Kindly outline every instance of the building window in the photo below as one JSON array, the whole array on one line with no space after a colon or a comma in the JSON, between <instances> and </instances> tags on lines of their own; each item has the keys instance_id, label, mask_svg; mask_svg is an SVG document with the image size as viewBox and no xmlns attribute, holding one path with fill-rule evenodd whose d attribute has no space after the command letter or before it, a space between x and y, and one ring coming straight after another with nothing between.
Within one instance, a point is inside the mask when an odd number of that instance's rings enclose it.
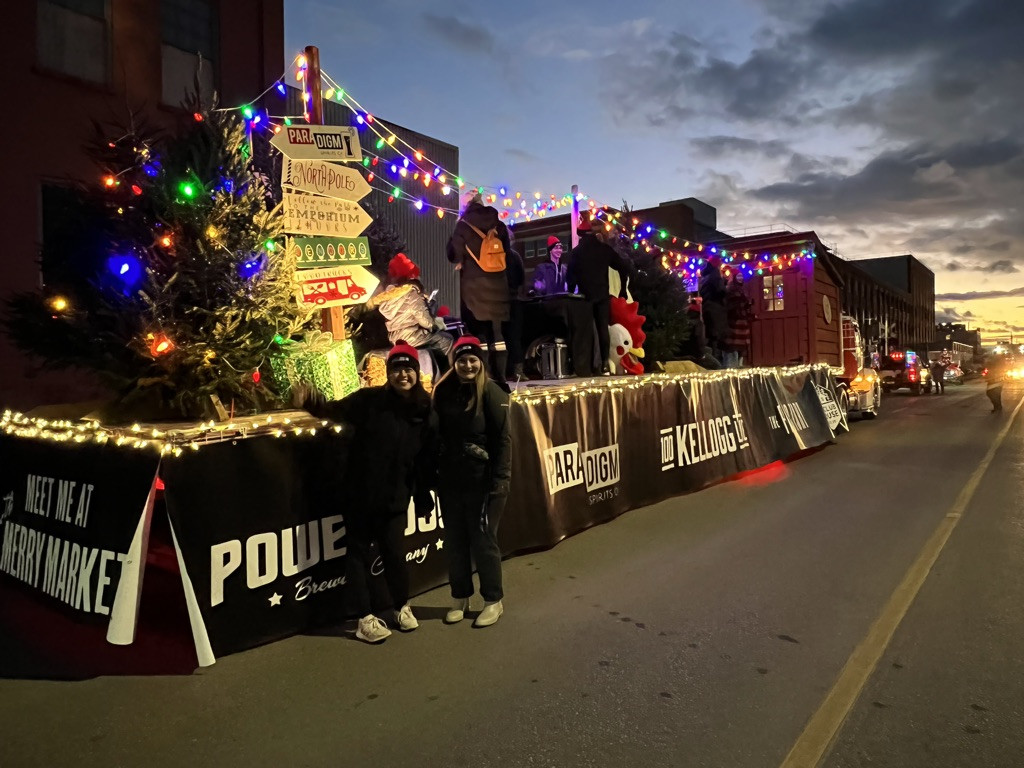
<instances>
[{"instance_id":1,"label":"building window","mask_svg":"<svg viewBox=\"0 0 1024 768\"><path fill-rule=\"evenodd\" d=\"M215 67L219 57L219 46L217 16L217 5L211 0L161 0L162 66L162 99L165 104L178 105L193 95L198 80L201 98L208 104L216 88Z\"/></svg>"},{"instance_id":2,"label":"building window","mask_svg":"<svg viewBox=\"0 0 1024 768\"><path fill-rule=\"evenodd\" d=\"M784 310L784 279L783 275L767 275L763 277L763 298L766 311L780 311Z\"/></svg>"},{"instance_id":3,"label":"building window","mask_svg":"<svg viewBox=\"0 0 1024 768\"><path fill-rule=\"evenodd\" d=\"M109 78L109 26L107 16L107 0L37 0L37 57L39 65L43 68L95 83L106 84Z\"/></svg>"}]
</instances>

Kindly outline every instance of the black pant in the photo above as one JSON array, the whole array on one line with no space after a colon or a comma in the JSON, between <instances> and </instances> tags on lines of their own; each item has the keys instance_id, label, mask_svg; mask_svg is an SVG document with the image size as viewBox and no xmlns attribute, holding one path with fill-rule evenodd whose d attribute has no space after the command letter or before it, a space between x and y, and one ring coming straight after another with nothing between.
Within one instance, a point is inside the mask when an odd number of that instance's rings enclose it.
<instances>
[{"instance_id":1,"label":"black pant","mask_svg":"<svg viewBox=\"0 0 1024 768\"><path fill-rule=\"evenodd\" d=\"M487 365L491 378L500 383L506 380L504 373L499 364L498 352L495 348L496 342L495 326L497 321L485 320L478 320L464 304L461 309L463 322L467 331L481 340L487 349Z\"/></svg>"},{"instance_id":2,"label":"black pant","mask_svg":"<svg viewBox=\"0 0 1024 768\"><path fill-rule=\"evenodd\" d=\"M986 394L992 403L993 408L993 412L1002 411L1002 385L991 387L986 390Z\"/></svg>"},{"instance_id":3,"label":"black pant","mask_svg":"<svg viewBox=\"0 0 1024 768\"><path fill-rule=\"evenodd\" d=\"M513 300L510 303L510 319L501 323L502 337L505 343L506 353L505 376L510 379L515 378L517 366L521 367L524 360L524 355L522 343L523 329L523 308L521 302Z\"/></svg>"},{"instance_id":4,"label":"black pant","mask_svg":"<svg viewBox=\"0 0 1024 768\"><path fill-rule=\"evenodd\" d=\"M596 327L597 350L595 355L599 372L603 371L610 353L609 347L610 343L609 327L610 315L610 297L606 296L602 299L591 301L594 320Z\"/></svg>"},{"instance_id":5,"label":"black pant","mask_svg":"<svg viewBox=\"0 0 1024 768\"><path fill-rule=\"evenodd\" d=\"M474 490L447 490L442 487L440 496L442 517L445 530L445 549L449 563L449 577L452 597L456 599L468 598L475 593L472 577L472 561L475 560L480 583L480 593L486 602L495 602L503 598L500 550L497 541L497 530L505 500L501 497L488 498L486 491ZM485 503L489 509L486 530L482 528L481 519Z\"/></svg>"},{"instance_id":6,"label":"black pant","mask_svg":"<svg viewBox=\"0 0 1024 768\"><path fill-rule=\"evenodd\" d=\"M397 610L408 602L409 592L409 579L405 561L404 534L407 518L403 515L386 516L380 514L364 519L348 520L347 527L346 589L351 613L361 618L372 613L370 574L374 561L371 550L372 543L376 542L393 606Z\"/></svg>"}]
</instances>

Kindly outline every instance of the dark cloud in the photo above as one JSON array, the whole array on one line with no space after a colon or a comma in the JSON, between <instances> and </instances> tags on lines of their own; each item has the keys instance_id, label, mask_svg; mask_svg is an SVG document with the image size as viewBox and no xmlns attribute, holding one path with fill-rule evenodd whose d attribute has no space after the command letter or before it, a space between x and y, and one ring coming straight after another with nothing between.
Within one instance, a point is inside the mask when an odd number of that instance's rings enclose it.
<instances>
[{"instance_id":1,"label":"dark cloud","mask_svg":"<svg viewBox=\"0 0 1024 768\"><path fill-rule=\"evenodd\" d=\"M1004 290L974 291L959 293L945 293L936 295L936 301L967 301L987 299L993 299L1024 296L1024 287L1012 288L1014 289Z\"/></svg>"},{"instance_id":2,"label":"dark cloud","mask_svg":"<svg viewBox=\"0 0 1024 768\"><path fill-rule=\"evenodd\" d=\"M469 53L492 53L495 49L496 40L492 33L484 28L462 20L452 15L442 15L426 12L421 15L427 29L444 42Z\"/></svg>"},{"instance_id":3,"label":"dark cloud","mask_svg":"<svg viewBox=\"0 0 1024 768\"><path fill-rule=\"evenodd\" d=\"M766 140L759 140L734 136L720 135L692 138L690 143L696 149L710 157L721 157L725 155L747 153L764 155L770 158L775 158L783 154L787 154L791 151L787 143L778 139Z\"/></svg>"},{"instance_id":4,"label":"dark cloud","mask_svg":"<svg viewBox=\"0 0 1024 768\"><path fill-rule=\"evenodd\" d=\"M531 152L518 148L508 148L504 150L504 154L511 159L521 162L534 163L539 163L543 162L541 158Z\"/></svg>"},{"instance_id":5,"label":"dark cloud","mask_svg":"<svg viewBox=\"0 0 1024 768\"><path fill-rule=\"evenodd\" d=\"M964 270L991 273L1012 273L1020 271L1015 263L1008 259L1002 259L985 264L970 264L954 260L946 263L942 265L945 270L953 272Z\"/></svg>"}]
</instances>

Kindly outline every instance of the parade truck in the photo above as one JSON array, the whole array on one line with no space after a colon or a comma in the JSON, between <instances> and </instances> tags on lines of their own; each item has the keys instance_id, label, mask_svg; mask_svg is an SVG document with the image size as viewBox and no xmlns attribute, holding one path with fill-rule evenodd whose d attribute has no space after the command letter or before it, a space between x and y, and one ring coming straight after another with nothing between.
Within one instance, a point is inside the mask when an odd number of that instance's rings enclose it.
<instances>
[{"instance_id":1,"label":"parade truck","mask_svg":"<svg viewBox=\"0 0 1024 768\"><path fill-rule=\"evenodd\" d=\"M828 364L836 383L841 408L848 414L860 414L869 419L879 412L882 390L877 370L865 364L865 350L857 320L842 312L840 288L843 282L833 256L813 232L753 236L728 241L729 252L753 255L752 263L758 268L744 270L744 292L751 302L752 320L749 364L757 366L780 366L807 363ZM725 276L737 267L725 265Z\"/></svg>"}]
</instances>

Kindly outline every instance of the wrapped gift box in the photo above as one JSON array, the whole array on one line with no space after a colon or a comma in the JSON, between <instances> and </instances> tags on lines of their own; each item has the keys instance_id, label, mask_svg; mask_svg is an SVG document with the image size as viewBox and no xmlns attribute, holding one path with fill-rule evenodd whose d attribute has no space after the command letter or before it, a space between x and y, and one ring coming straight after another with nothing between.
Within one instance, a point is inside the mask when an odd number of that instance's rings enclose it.
<instances>
[{"instance_id":1,"label":"wrapped gift box","mask_svg":"<svg viewBox=\"0 0 1024 768\"><path fill-rule=\"evenodd\" d=\"M351 339L335 341L330 333L310 332L302 342L294 342L283 344L279 353L271 355L270 362L276 388L282 399L287 399L294 385L301 382L312 384L329 400L338 400L361 387Z\"/></svg>"}]
</instances>

